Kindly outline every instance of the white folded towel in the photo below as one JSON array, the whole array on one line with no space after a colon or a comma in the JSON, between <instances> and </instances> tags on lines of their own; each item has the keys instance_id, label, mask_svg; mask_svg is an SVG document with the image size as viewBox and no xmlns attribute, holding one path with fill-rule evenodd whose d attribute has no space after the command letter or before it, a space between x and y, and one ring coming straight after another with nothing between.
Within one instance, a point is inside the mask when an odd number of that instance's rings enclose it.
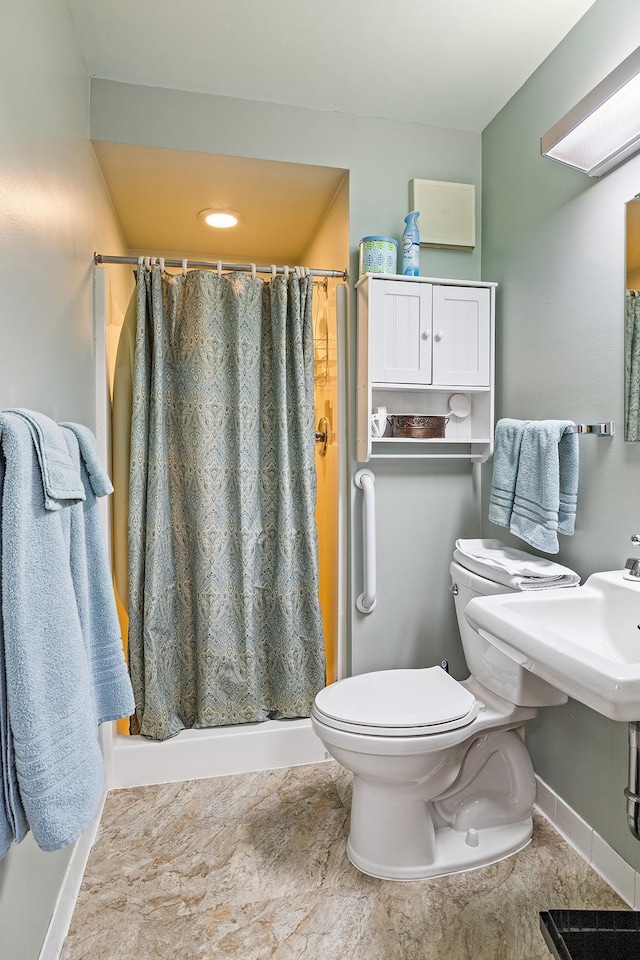
<instances>
[{"instance_id":1,"label":"white folded towel","mask_svg":"<svg viewBox=\"0 0 640 960\"><path fill-rule=\"evenodd\" d=\"M458 539L455 544L454 559L469 570L494 581L519 590L539 590L580 585L580 576L570 569L553 561L510 547L495 539Z\"/></svg>"}]
</instances>

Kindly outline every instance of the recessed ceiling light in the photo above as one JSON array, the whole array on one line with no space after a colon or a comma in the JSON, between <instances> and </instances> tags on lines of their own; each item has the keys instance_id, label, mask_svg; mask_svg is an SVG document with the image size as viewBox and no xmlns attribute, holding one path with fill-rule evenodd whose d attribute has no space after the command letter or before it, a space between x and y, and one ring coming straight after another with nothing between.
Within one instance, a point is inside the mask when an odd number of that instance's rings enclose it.
<instances>
[{"instance_id":1,"label":"recessed ceiling light","mask_svg":"<svg viewBox=\"0 0 640 960\"><path fill-rule=\"evenodd\" d=\"M198 219L203 220L208 226L219 228L229 228L234 226L245 218L239 212L226 208L208 208L198 212Z\"/></svg>"}]
</instances>

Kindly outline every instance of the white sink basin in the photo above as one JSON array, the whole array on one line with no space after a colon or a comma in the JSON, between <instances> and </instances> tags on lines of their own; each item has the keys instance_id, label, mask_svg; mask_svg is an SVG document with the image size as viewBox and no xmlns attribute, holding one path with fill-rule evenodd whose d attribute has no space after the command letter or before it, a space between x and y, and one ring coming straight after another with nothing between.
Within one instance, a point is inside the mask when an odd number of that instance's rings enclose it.
<instances>
[{"instance_id":1,"label":"white sink basin","mask_svg":"<svg viewBox=\"0 0 640 960\"><path fill-rule=\"evenodd\" d=\"M623 578L623 570L593 574L583 586L535 592L505 594L471 600L465 611L465 616L484 638L530 671L563 692L613 720L626 721L640 720L640 584Z\"/></svg>"}]
</instances>

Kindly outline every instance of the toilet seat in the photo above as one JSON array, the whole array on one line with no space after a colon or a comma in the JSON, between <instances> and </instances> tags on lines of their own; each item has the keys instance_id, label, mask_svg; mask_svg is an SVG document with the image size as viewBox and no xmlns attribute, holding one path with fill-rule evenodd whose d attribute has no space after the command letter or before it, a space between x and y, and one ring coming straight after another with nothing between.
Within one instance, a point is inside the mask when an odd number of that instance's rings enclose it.
<instances>
[{"instance_id":1,"label":"toilet seat","mask_svg":"<svg viewBox=\"0 0 640 960\"><path fill-rule=\"evenodd\" d=\"M364 674L344 679L321 690L316 697L312 714L317 721L335 729L372 736L389 737L426 736L460 728L470 724L478 714L480 704L470 692L440 667L421 669L388 670Z\"/></svg>"}]
</instances>

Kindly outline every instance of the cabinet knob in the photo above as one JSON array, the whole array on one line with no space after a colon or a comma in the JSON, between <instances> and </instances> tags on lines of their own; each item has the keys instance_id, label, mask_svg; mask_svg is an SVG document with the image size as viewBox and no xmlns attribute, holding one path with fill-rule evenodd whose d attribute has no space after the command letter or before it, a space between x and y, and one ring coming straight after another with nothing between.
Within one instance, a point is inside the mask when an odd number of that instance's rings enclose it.
<instances>
[{"instance_id":1,"label":"cabinet knob","mask_svg":"<svg viewBox=\"0 0 640 960\"><path fill-rule=\"evenodd\" d=\"M438 331L435 335L435 340L437 341L441 341L444 337L445 336L444 331Z\"/></svg>"},{"instance_id":2,"label":"cabinet knob","mask_svg":"<svg viewBox=\"0 0 640 960\"><path fill-rule=\"evenodd\" d=\"M421 338L424 340L428 340L430 336L430 335L429 331L423 331L421 335Z\"/></svg>"}]
</instances>

